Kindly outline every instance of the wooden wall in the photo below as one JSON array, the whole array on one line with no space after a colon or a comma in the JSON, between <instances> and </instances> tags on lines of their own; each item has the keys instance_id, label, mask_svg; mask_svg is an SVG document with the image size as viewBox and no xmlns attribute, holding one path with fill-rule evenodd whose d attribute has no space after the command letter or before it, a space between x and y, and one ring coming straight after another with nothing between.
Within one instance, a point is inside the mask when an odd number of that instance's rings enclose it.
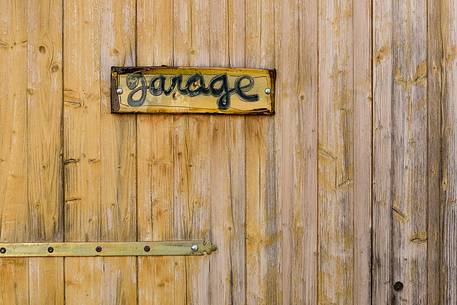
<instances>
[{"instance_id":1,"label":"wooden wall","mask_svg":"<svg viewBox=\"0 0 457 305\"><path fill-rule=\"evenodd\" d=\"M0 259L0 304L35 305L135 304L252 305L257 304L362 305L407 304L450 305L457 304L457 2L453 0L355 0L0 0L0 241L119 241L208 238L219 246L218 252L207 257L143 258L56 258ZM189 115L115 115L110 113L109 74L111 65L163 65L277 68L276 114L272 117Z\"/></svg>"}]
</instances>

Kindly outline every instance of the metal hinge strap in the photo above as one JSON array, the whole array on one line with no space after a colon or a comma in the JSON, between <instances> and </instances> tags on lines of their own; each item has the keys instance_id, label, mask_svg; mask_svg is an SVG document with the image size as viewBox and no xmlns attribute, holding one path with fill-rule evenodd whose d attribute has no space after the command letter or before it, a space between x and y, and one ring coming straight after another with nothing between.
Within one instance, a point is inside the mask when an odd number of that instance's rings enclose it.
<instances>
[{"instance_id":1,"label":"metal hinge strap","mask_svg":"<svg viewBox=\"0 0 457 305\"><path fill-rule=\"evenodd\" d=\"M184 241L149 241L139 242L60 242L38 243L0 243L0 258L5 257L83 257L106 256L194 256L210 254L218 248L209 241L197 240L186 240Z\"/></svg>"}]
</instances>

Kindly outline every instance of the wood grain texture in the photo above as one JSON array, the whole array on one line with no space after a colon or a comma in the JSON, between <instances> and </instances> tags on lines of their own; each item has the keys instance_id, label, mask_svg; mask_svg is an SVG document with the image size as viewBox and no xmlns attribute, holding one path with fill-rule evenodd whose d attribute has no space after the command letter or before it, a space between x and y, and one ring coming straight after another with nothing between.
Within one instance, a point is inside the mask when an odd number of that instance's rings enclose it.
<instances>
[{"instance_id":1,"label":"wood grain texture","mask_svg":"<svg viewBox=\"0 0 457 305\"><path fill-rule=\"evenodd\" d=\"M427 225L428 175L428 136L426 127L428 118L427 99L427 6L425 1L394 3L389 7L375 1L374 42L374 72L375 78L374 111L374 196L375 209L372 220L378 222L379 226L375 225L375 273L373 298L376 304L392 299L393 303L400 303L405 300L415 304L425 304L427 300L427 246L428 232ZM397 282L403 283L404 289L391 289Z\"/></svg>"},{"instance_id":2,"label":"wood grain texture","mask_svg":"<svg viewBox=\"0 0 457 305\"><path fill-rule=\"evenodd\" d=\"M440 193L440 182L442 170L441 167L441 113L443 88L442 77L443 68L442 65L443 43L441 32L441 1L427 1L428 5L427 9L428 15L428 26L427 46L428 50L427 79L427 142L427 162L428 170L427 174L428 180L427 241L427 305L436 305L440 304L441 284L441 240L442 225L441 218Z\"/></svg>"},{"instance_id":3,"label":"wood grain texture","mask_svg":"<svg viewBox=\"0 0 457 305\"><path fill-rule=\"evenodd\" d=\"M63 2L59 0L28 1L28 61L29 71L27 93L27 189L29 210L29 236L28 241L63 241L63 173L62 152L63 140L61 136L63 104L63 75L62 71L63 49L63 23L62 16ZM32 258L28 260L29 284L29 304L64 304L64 272L63 259L59 258L46 259L38 258Z\"/></svg>"},{"instance_id":4,"label":"wood grain texture","mask_svg":"<svg viewBox=\"0 0 457 305\"><path fill-rule=\"evenodd\" d=\"M5 90L0 91L0 126L2 131L0 138L0 240L17 242L27 240L28 222L23 220L28 220L27 183L27 118L26 114L27 104L27 74L28 64L27 5L23 2L1 1L1 6L8 10L11 14L1 14L0 19L0 78ZM19 305L28 304L28 259L9 259L0 261L0 276L3 280L9 277L9 281L2 280L0 284L0 299L1 303Z\"/></svg>"},{"instance_id":5,"label":"wood grain texture","mask_svg":"<svg viewBox=\"0 0 457 305\"><path fill-rule=\"evenodd\" d=\"M210 123L211 136L208 140L210 144L210 213L211 229L210 233L211 239L218 240L218 255L210 257L210 304L245 304L244 296L235 295L236 291L245 290L239 284L244 281L245 274L244 245L245 228L244 224L246 192L245 185L245 126L243 117L225 117L211 116ZM230 2L224 3L213 0L209 2L210 15L209 20L211 30L220 33L217 39L210 37L209 44L210 66L230 66L229 39L229 33L233 30L231 16L236 19L245 17L234 15L236 11L230 11Z\"/></svg>"},{"instance_id":6,"label":"wood grain texture","mask_svg":"<svg viewBox=\"0 0 457 305\"><path fill-rule=\"evenodd\" d=\"M277 199L280 214L278 231L282 234L280 246L280 263L281 285L278 292L278 304L318 304L317 290L318 286L317 245L318 216L317 195L317 142L318 68L318 7L316 1L291 1L277 2L274 9L276 30L275 39L275 64L278 70L277 95L277 114L275 118L275 127ZM268 300L273 304L275 300Z\"/></svg>"},{"instance_id":7,"label":"wood grain texture","mask_svg":"<svg viewBox=\"0 0 457 305\"><path fill-rule=\"evenodd\" d=\"M457 179L457 164L456 160L457 142L457 106L455 102L457 94L457 5L454 1L440 1L442 52L442 116L442 126L441 130L442 148L442 157L441 200L442 245L441 254L442 259L441 270L441 296L440 300L441 304L446 305L455 304L457 301L457 257L455 254L457 251Z\"/></svg>"},{"instance_id":8,"label":"wood grain texture","mask_svg":"<svg viewBox=\"0 0 457 305\"><path fill-rule=\"evenodd\" d=\"M274 118L246 118L246 268L246 304L278 304L278 285L280 281L280 275L276 267L279 261L278 254L279 250L278 221L277 216L278 208L276 198L274 125ZM245 60L247 66L258 67L273 67L275 62L275 51L274 42L275 38L274 1L246 1L246 31Z\"/></svg>"},{"instance_id":9,"label":"wood grain texture","mask_svg":"<svg viewBox=\"0 0 457 305\"><path fill-rule=\"evenodd\" d=\"M373 210L372 214L373 230L372 244L373 248L372 273L372 299L373 305L390 304L392 297L392 282L391 275L392 263L391 259L392 247L391 237L392 228L391 162L393 149L391 140L392 128L392 90L391 86L393 66L392 41L392 5L377 1L373 1L373 16L372 20L373 32L373 122L373 178L373 184L372 188L373 194Z\"/></svg>"},{"instance_id":10,"label":"wood grain texture","mask_svg":"<svg viewBox=\"0 0 457 305\"><path fill-rule=\"evenodd\" d=\"M174 205L176 210L174 223L178 236L182 238L208 238L210 234L210 209L211 204L210 191L210 158L205 156L210 156L210 140L212 133L210 129L210 118L206 116L192 115L183 117L179 116L174 116L174 126L173 137L175 170L174 175ZM174 65L209 66L209 36L199 34L210 30L209 17L210 11L205 1L185 1L174 1L174 25L175 29L174 48ZM209 276L210 272L209 257L199 258L186 258L186 304L209 304L211 292L209 288Z\"/></svg>"},{"instance_id":11,"label":"wood grain texture","mask_svg":"<svg viewBox=\"0 0 457 305\"><path fill-rule=\"evenodd\" d=\"M234 116L226 119L229 123L231 131L228 137L229 156L230 198L230 210L226 212L226 218L231 218L232 226L227 228L231 234L230 237L230 286L231 296L230 300L232 305L246 305L246 274L246 200L247 196L246 151L246 117L240 116ZM246 67L246 56L241 54L245 53L246 45L246 0L228 0L227 5L228 39L228 58L231 69L237 70ZM259 94L259 98L268 96L271 102L272 115L274 112L274 83L275 71L269 70L269 76L272 80L266 87L271 89L271 93L264 96L265 92L265 87L263 90L263 94ZM235 42L240 40L240 44Z\"/></svg>"},{"instance_id":12,"label":"wood grain texture","mask_svg":"<svg viewBox=\"0 0 457 305\"><path fill-rule=\"evenodd\" d=\"M354 1L353 6L352 18L353 26L353 89L352 87L354 117L353 121L354 127L354 184L353 188L354 216L354 243L353 247L354 263L354 283L358 283L353 288L354 305L370 304L372 293L371 273L372 259L372 192L372 84L372 26L371 22L372 4L368 1Z\"/></svg>"},{"instance_id":13,"label":"wood grain texture","mask_svg":"<svg viewBox=\"0 0 457 305\"><path fill-rule=\"evenodd\" d=\"M65 164L65 236L67 241L128 240L136 240L136 153L135 143L136 125L134 116L118 117L111 115L109 97L110 69L111 65L134 64L134 55L135 1L102 1L66 1L64 10L65 39L65 93L64 136L65 148L64 152ZM65 258L66 304L123 304L136 302L136 274L131 270L136 270L136 258Z\"/></svg>"},{"instance_id":14,"label":"wood grain texture","mask_svg":"<svg viewBox=\"0 0 457 305\"><path fill-rule=\"evenodd\" d=\"M457 7L453 0L426 1L270 0L176 0L170 1L0 0L0 184L0 242L123 241L181 239L211 239L220 249L207 257L152 257L30 258L0 258L0 303L21 305L44 304L172 304L176 305L267 304L373 304L455 304L457 300L456 177ZM268 117L193 115L119 115L110 113L110 66L153 65L277 69L276 115Z\"/></svg>"},{"instance_id":15,"label":"wood grain texture","mask_svg":"<svg viewBox=\"0 0 457 305\"><path fill-rule=\"evenodd\" d=\"M427 134L422 127L427 121L427 28L426 1L405 1L393 5L393 70L392 124L393 130L392 137L393 153L391 163L392 202L393 218L392 223L393 227L392 238L393 254L392 261L392 280L407 283L402 291L394 292L395 303L399 303L404 299L414 304L425 304L427 299L427 212Z\"/></svg>"},{"instance_id":16,"label":"wood grain texture","mask_svg":"<svg viewBox=\"0 0 457 305\"><path fill-rule=\"evenodd\" d=\"M354 115L354 30L353 25L354 8L353 3L346 1L323 1L319 7L319 80L318 131L318 185L319 241L318 304L353 304L355 287L354 278L354 211L355 207L354 198L354 159L355 146Z\"/></svg>"},{"instance_id":17,"label":"wood grain texture","mask_svg":"<svg viewBox=\"0 0 457 305\"><path fill-rule=\"evenodd\" d=\"M140 212L138 226L138 239L143 240L154 240L175 239L177 233L174 228L174 217L175 213L173 204L174 178L173 116L161 115L154 116L138 115L137 128L139 136L137 141L138 149L138 175L139 179L138 192L138 207ZM137 1L137 65L173 65L173 35L169 35L168 30L173 30L173 3L169 1ZM185 288L186 284L184 258L139 258L138 281L138 300L139 304L175 304L185 304L186 300ZM140 41L149 41L150 43L140 43Z\"/></svg>"},{"instance_id":18,"label":"wood grain texture","mask_svg":"<svg viewBox=\"0 0 457 305\"><path fill-rule=\"evenodd\" d=\"M3 1L0 5L8 12L1 17L0 36L0 64L2 68L0 80L3 85L0 108L0 178L2 198L0 198L0 237L2 241L21 242L33 240L59 241L62 237L62 209L60 204L62 197L61 139L60 134L62 106L62 25L60 1ZM40 259L8 259L0 261L0 276L3 280L1 285L0 302L7 304L63 304L63 259L44 260Z\"/></svg>"}]
</instances>

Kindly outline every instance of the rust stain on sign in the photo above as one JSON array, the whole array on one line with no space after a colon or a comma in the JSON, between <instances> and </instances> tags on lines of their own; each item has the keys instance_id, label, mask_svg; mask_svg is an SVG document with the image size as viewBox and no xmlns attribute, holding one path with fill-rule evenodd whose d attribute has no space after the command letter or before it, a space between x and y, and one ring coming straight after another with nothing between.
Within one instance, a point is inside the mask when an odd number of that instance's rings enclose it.
<instances>
[{"instance_id":1,"label":"rust stain on sign","mask_svg":"<svg viewBox=\"0 0 457 305\"><path fill-rule=\"evenodd\" d=\"M111 100L112 112L117 113L201 113L224 114L274 114L274 89L275 71L263 69L231 68L164 67L112 67L111 74Z\"/></svg>"}]
</instances>

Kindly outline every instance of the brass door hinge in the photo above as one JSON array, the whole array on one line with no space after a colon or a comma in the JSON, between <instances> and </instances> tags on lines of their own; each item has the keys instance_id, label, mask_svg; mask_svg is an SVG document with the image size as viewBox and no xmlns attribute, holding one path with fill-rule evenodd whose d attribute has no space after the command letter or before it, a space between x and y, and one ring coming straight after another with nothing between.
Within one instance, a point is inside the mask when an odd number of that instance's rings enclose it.
<instances>
[{"instance_id":1,"label":"brass door hinge","mask_svg":"<svg viewBox=\"0 0 457 305\"><path fill-rule=\"evenodd\" d=\"M0 243L0 258L5 257L81 257L104 256L195 256L209 254L216 251L217 247L209 241L195 240L179 241L123 242L61 242L39 243Z\"/></svg>"}]
</instances>

